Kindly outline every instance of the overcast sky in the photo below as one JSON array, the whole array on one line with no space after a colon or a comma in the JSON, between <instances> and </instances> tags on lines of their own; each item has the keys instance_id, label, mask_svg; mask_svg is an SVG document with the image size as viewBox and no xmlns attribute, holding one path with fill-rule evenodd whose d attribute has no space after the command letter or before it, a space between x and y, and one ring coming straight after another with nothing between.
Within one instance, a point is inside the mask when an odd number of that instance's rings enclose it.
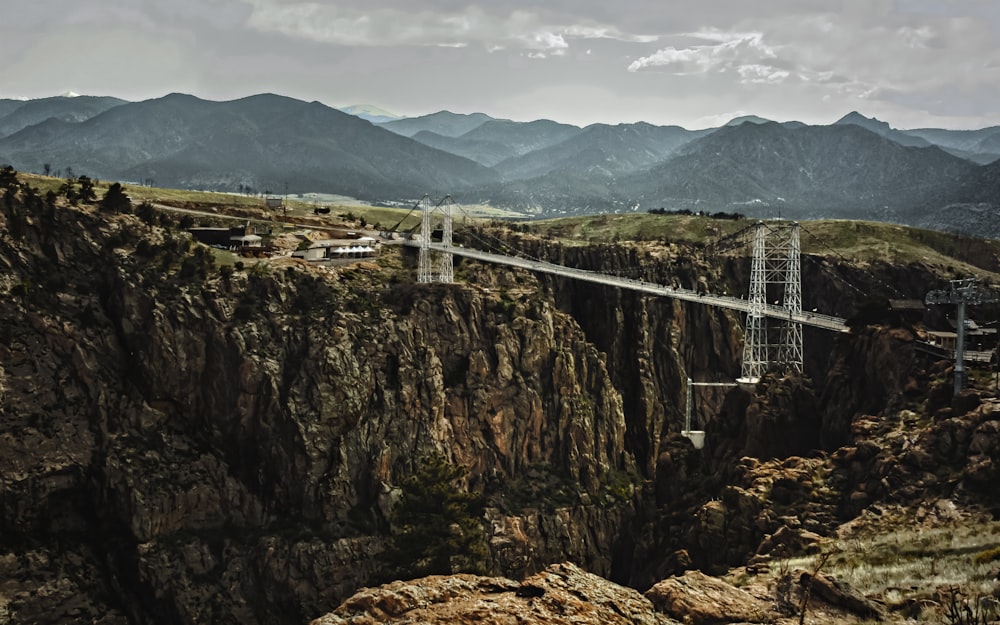
<instances>
[{"instance_id":1,"label":"overcast sky","mask_svg":"<svg viewBox=\"0 0 1000 625\"><path fill-rule=\"evenodd\" d=\"M229 100L266 91L337 107L371 103L399 115L415 116L444 109L521 120L547 118L578 125L641 121L697 128L718 125L737 115L756 114L773 120L828 124L854 109L898 127L976 128L1000 124L1000 0L500 0L477 3L453 0L32 0L7 11L0 47L0 98L44 97L68 92L143 100L181 91L211 100Z\"/></svg>"}]
</instances>

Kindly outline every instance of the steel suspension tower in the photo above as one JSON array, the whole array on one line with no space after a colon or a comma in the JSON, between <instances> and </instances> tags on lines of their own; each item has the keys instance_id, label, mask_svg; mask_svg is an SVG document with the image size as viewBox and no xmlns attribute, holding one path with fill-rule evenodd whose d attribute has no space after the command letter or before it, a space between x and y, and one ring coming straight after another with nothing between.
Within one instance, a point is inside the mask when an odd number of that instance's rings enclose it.
<instances>
[{"instance_id":1,"label":"steel suspension tower","mask_svg":"<svg viewBox=\"0 0 1000 625\"><path fill-rule=\"evenodd\" d=\"M740 383L754 384L770 369L801 372L803 367L802 324L793 320L793 316L801 313L802 303L799 226L796 222L761 222L754 227L748 309ZM776 297L789 316L769 326L765 313L769 296Z\"/></svg>"},{"instance_id":2,"label":"steel suspension tower","mask_svg":"<svg viewBox=\"0 0 1000 625\"><path fill-rule=\"evenodd\" d=\"M453 266L453 255L446 251L432 250L430 246L432 233L432 217L436 215L442 217L442 240L439 248L451 249L453 232L452 219L452 201L451 196L445 196L440 202L432 206L426 197L422 201L421 243L419 250L418 275L418 282L423 283L437 282L446 283L451 283L454 277ZM434 262L434 256L438 256L437 263Z\"/></svg>"}]
</instances>

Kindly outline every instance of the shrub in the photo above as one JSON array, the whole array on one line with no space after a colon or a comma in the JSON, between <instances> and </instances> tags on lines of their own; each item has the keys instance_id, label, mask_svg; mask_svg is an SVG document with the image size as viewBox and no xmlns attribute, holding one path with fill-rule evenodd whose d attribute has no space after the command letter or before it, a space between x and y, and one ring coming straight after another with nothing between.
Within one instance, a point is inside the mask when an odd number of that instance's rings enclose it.
<instances>
[{"instance_id":1,"label":"shrub","mask_svg":"<svg viewBox=\"0 0 1000 625\"><path fill-rule=\"evenodd\" d=\"M157 212L152 204L147 201L145 201L140 204L136 210L136 215L147 224L152 226L157 224Z\"/></svg>"},{"instance_id":2,"label":"shrub","mask_svg":"<svg viewBox=\"0 0 1000 625\"><path fill-rule=\"evenodd\" d=\"M17 188L16 187L18 183L17 171L10 165L6 165L2 168L0 168L0 188L7 189Z\"/></svg>"},{"instance_id":3,"label":"shrub","mask_svg":"<svg viewBox=\"0 0 1000 625\"><path fill-rule=\"evenodd\" d=\"M977 564L985 564L1000 560L1000 546L980 552L975 556L974 561Z\"/></svg>"}]
</instances>

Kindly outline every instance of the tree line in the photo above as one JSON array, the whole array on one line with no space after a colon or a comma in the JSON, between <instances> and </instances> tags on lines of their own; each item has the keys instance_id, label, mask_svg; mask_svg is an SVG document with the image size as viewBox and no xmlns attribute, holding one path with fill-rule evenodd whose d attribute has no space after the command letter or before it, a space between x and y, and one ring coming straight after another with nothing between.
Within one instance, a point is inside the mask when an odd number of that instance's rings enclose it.
<instances>
[{"instance_id":1,"label":"tree line","mask_svg":"<svg viewBox=\"0 0 1000 625\"><path fill-rule=\"evenodd\" d=\"M648 214L662 215L697 216L708 217L714 219L739 220L746 218L744 214L736 212L730 213L721 211L712 213L705 211L692 211L688 209L668 210L662 207L648 210Z\"/></svg>"}]
</instances>

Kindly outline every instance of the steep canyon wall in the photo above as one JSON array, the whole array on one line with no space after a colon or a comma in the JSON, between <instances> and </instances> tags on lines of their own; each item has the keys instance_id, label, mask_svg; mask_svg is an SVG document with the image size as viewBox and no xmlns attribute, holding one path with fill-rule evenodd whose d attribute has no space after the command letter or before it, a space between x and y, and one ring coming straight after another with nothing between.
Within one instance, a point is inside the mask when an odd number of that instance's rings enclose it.
<instances>
[{"instance_id":1,"label":"steep canyon wall","mask_svg":"<svg viewBox=\"0 0 1000 625\"><path fill-rule=\"evenodd\" d=\"M707 397L699 414L711 436L706 452L696 452L680 436L684 376L735 378L740 354L740 320L726 312L470 264L458 268L468 283L418 286L393 260L318 271L290 261L225 270L168 222L66 206L16 194L6 201L0 226L0 279L7 296L0 301L0 530L0 610L22 622L179 623L301 623L329 611L360 585L379 579L379 555L392 537L391 513L403 482L423 456L436 451L466 470L466 488L485 493L490 573L519 577L570 559L592 572L639 586L691 566L719 565L746 557L770 527L751 526L762 505L752 496L746 454L782 458L848 440L855 412L880 408L859 403L854 366L890 367L853 340L828 338L808 367L817 382L776 380L756 397L739 391ZM640 258L653 279L676 280L688 287L704 276L729 286L741 279L739 261L710 266L677 251L660 259ZM599 270L635 266L635 249L610 247L565 248L543 241L537 255ZM877 404L895 400L907 378L902 374L884 379ZM789 442L774 442L772 434L790 423L801 431ZM847 294L823 292L822 297L843 304Z\"/></svg>"}]
</instances>

